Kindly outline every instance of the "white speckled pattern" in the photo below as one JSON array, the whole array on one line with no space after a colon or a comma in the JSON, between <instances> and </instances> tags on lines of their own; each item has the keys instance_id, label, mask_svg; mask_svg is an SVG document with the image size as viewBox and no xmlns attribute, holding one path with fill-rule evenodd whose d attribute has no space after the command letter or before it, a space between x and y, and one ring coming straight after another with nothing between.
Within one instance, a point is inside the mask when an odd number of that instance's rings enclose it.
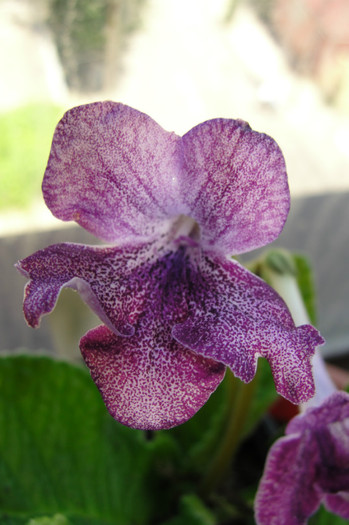
<instances>
[{"instance_id":1,"label":"white speckled pattern","mask_svg":"<svg viewBox=\"0 0 349 525\"><path fill-rule=\"evenodd\" d=\"M324 342L318 331L310 325L304 325L296 328L285 303L271 287L237 263L211 253L202 258L200 265L198 284L193 290L192 307L186 320L173 328L173 335L179 342L202 355L215 359L230 367L234 374L245 382L251 381L255 375L258 356L264 357L269 361L278 393L297 405L315 394L311 366L311 359L316 347Z\"/></svg>"},{"instance_id":2,"label":"white speckled pattern","mask_svg":"<svg viewBox=\"0 0 349 525\"><path fill-rule=\"evenodd\" d=\"M206 401L224 377L225 367L216 361L204 358L196 353L184 348L171 337L171 327L163 324L162 320L149 316L142 327L142 332L138 331L134 337L123 339L116 336L106 326L101 326L87 333L80 342L80 348L85 361L90 369L92 377L100 390L105 403L112 416L123 424L140 429L160 429L169 428L187 421Z\"/></svg>"}]
</instances>

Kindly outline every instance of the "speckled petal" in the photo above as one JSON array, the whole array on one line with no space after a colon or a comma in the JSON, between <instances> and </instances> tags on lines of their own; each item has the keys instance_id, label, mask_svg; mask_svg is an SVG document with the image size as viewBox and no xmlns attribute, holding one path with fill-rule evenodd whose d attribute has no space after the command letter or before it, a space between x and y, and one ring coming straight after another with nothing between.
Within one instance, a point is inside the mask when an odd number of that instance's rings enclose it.
<instances>
[{"instance_id":1,"label":"speckled petal","mask_svg":"<svg viewBox=\"0 0 349 525\"><path fill-rule=\"evenodd\" d=\"M133 246L113 247L98 247L68 243L55 244L39 251L16 264L18 270L30 280L25 289L24 312L28 324L33 327L38 326L41 316L53 310L61 288L68 287L77 290L83 299L109 328L117 335L132 336L138 323L143 316L158 316L164 324L173 324L186 318L188 311L188 290L192 279L196 279L195 265L190 256L191 251L184 241L170 242L168 238L150 243Z\"/></svg>"},{"instance_id":2,"label":"speckled petal","mask_svg":"<svg viewBox=\"0 0 349 525\"><path fill-rule=\"evenodd\" d=\"M202 406L224 377L225 365L199 355L185 348L172 338L171 331L173 325L185 319L188 313L188 293L196 274L193 259L197 253L197 247L191 249L184 240L163 245L159 242L122 248L93 247L73 244L60 244L51 246L32 255L18 264L18 269L30 280L25 291L24 310L27 321L32 326L37 326L42 315L52 310L61 289L67 287L75 288L108 327L100 327L88 333L81 341L81 351L112 415L124 424L140 428L167 428L186 421Z\"/></svg>"},{"instance_id":3,"label":"speckled petal","mask_svg":"<svg viewBox=\"0 0 349 525\"><path fill-rule=\"evenodd\" d=\"M321 405L307 409L305 413L296 417L288 424L285 437L276 441L270 450L265 469L255 500L256 519L257 525L305 525L309 517L315 512L322 503L331 511L339 515L345 519L349 518L349 394L339 391L326 399Z\"/></svg>"},{"instance_id":4,"label":"speckled petal","mask_svg":"<svg viewBox=\"0 0 349 525\"><path fill-rule=\"evenodd\" d=\"M144 254L141 246L138 254L136 249L128 251L124 249L94 247L68 243L63 243L50 246L31 255L17 264L17 269L31 281L26 285L23 306L25 317L29 325L33 327L38 327L42 315L49 313L53 310L60 292L64 287L70 287L78 291L82 298L100 318L107 325L116 333L126 336L130 336L135 332L132 324L139 311L141 302L140 295L128 296L125 282L124 271L135 263L138 255Z\"/></svg>"},{"instance_id":5,"label":"speckled petal","mask_svg":"<svg viewBox=\"0 0 349 525\"><path fill-rule=\"evenodd\" d=\"M255 501L255 517L257 525L306 525L309 516L315 512L320 504L321 496L314 485L316 473L316 466L317 452L312 445L310 432L301 436L293 435L279 439L272 447L269 452L263 477L260 483Z\"/></svg>"},{"instance_id":6,"label":"speckled petal","mask_svg":"<svg viewBox=\"0 0 349 525\"><path fill-rule=\"evenodd\" d=\"M345 392L336 392L329 397L319 406L308 409L304 414L292 419L286 430L287 434L305 432L311 430L319 453L319 459L317 468L316 487L322 495L322 501L329 510L349 520L349 395Z\"/></svg>"},{"instance_id":7,"label":"speckled petal","mask_svg":"<svg viewBox=\"0 0 349 525\"><path fill-rule=\"evenodd\" d=\"M313 327L306 325L296 328L285 304L272 288L236 262L219 257L212 253L201 259L198 282L191 292L191 308L189 317L182 323L173 327L173 335L177 341L202 355L212 358L229 366L235 375L245 382L250 382L256 373L257 359L260 355L269 361L273 374L277 391L292 402L298 404L310 398L314 393L314 388L310 359L317 346L323 343L322 337Z\"/></svg>"},{"instance_id":8,"label":"speckled petal","mask_svg":"<svg viewBox=\"0 0 349 525\"><path fill-rule=\"evenodd\" d=\"M183 423L194 415L220 383L223 378L225 370L224 366L212 360L204 358L182 347L171 336L170 326L165 326L158 320L144 317L133 337L127 339L116 336L103 325L87 333L80 342L80 348L85 361L110 413L115 419L123 424L134 428L155 430L169 428Z\"/></svg>"},{"instance_id":9,"label":"speckled petal","mask_svg":"<svg viewBox=\"0 0 349 525\"><path fill-rule=\"evenodd\" d=\"M215 119L200 124L189 131L182 139L186 168L188 173L183 182L182 192L188 207L188 213L201 225L203 245L228 254L238 254L264 245L275 239L282 230L289 211L289 193L284 159L281 150L271 137L252 130L247 123L239 120Z\"/></svg>"},{"instance_id":10,"label":"speckled petal","mask_svg":"<svg viewBox=\"0 0 349 525\"><path fill-rule=\"evenodd\" d=\"M67 112L57 126L54 136L50 155L42 186L45 202L55 216L66 221L73 220L95 235L107 241L121 241L154 237L168 228L168 219L182 212L178 205L181 201L178 194L178 177L181 158L179 137L164 130L148 116L127 106L112 102L98 102L74 108Z\"/></svg>"}]
</instances>

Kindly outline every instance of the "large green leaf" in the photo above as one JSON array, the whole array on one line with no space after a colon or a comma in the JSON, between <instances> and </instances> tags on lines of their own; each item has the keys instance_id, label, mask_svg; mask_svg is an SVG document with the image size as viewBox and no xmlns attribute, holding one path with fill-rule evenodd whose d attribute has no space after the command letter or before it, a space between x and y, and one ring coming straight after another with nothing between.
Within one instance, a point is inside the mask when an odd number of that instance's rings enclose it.
<instances>
[{"instance_id":1,"label":"large green leaf","mask_svg":"<svg viewBox=\"0 0 349 525\"><path fill-rule=\"evenodd\" d=\"M153 471L153 459L156 454L155 444L147 441L144 433L121 426L109 416L95 386L84 369L44 357L17 356L0 359L0 522L9 525L26 524L30 519L59 514L65 517L69 524L90 525L126 525L151 523L159 501L163 500L160 483Z\"/></svg>"}]
</instances>

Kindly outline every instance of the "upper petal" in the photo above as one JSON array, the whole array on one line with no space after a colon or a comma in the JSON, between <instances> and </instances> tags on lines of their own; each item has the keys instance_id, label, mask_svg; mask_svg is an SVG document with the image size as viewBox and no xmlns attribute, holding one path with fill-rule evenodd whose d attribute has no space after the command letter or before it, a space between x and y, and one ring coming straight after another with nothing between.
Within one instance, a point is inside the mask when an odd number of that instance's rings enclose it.
<instances>
[{"instance_id":1,"label":"upper petal","mask_svg":"<svg viewBox=\"0 0 349 525\"><path fill-rule=\"evenodd\" d=\"M336 392L328 397L321 405L308 408L304 414L301 414L292 419L288 425L286 431L287 434L296 433L300 433L308 429L314 430L335 423L349 421L349 394L345 392ZM349 448L349 435L347 432L347 443Z\"/></svg>"},{"instance_id":2,"label":"upper petal","mask_svg":"<svg viewBox=\"0 0 349 525\"><path fill-rule=\"evenodd\" d=\"M289 210L289 195L284 161L279 146L269 137L251 130L247 124L239 120L219 119L208 121L195 127L181 138L164 130L147 115L122 104L110 102L99 102L74 108L66 113L56 128L43 184L43 192L46 203L55 216L64 220L74 220L94 234L108 241L136 241L154 238L169 229L175 217L183 213L192 217L200 224L203 245L225 253L238 253L262 246L275 239L282 229Z\"/></svg>"},{"instance_id":3,"label":"upper petal","mask_svg":"<svg viewBox=\"0 0 349 525\"><path fill-rule=\"evenodd\" d=\"M311 358L316 346L324 342L317 330L308 325L296 327L284 302L272 288L236 262L225 259L212 254L206 254L202 259L199 266L199 275L196 286L191 291L190 313L187 319L173 328L173 336L182 344L206 357L210 357L229 366L235 375L245 382L252 380L256 371L257 359L260 355L269 361L273 374L277 391L296 405L310 398L315 393L311 367Z\"/></svg>"},{"instance_id":4,"label":"upper petal","mask_svg":"<svg viewBox=\"0 0 349 525\"><path fill-rule=\"evenodd\" d=\"M166 229L168 219L182 212L178 207L178 183L179 165L181 161L180 146L180 138L173 133L167 132L148 116L127 106L112 102L99 102L73 108L65 114L56 129L42 187L46 203L54 215L65 221L74 220L93 234L107 241L118 241L130 238L147 238L152 237Z\"/></svg>"},{"instance_id":5,"label":"upper petal","mask_svg":"<svg viewBox=\"0 0 349 525\"><path fill-rule=\"evenodd\" d=\"M239 120L215 119L200 124L192 129L182 138L185 166L188 173L183 181L182 192L188 208L187 213L200 223L204 245L226 253L235 254L245 252L264 245L275 239L282 230L289 211L289 193L284 159L281 150L271 137L252 130L247 123Z\"/></svg>"},{"instance_id":6,"label":"upper petal","mask_svg":"<svg viewBox=\"0 0 349 525\"><path fill-rule=\"evenodd\" d=\"M223 379L225 367L219 363L202 357L182 347L171 336L171 327L162 324L162 320L150 315L148 319L144 318L138 327L135 336L128 338L118 337L105 327L101 326L87 333L80 342L80 348L85 361L111 415L122 424L139 429L156 430L170 428L185 422L197 412Z\"/></svg>"}]
</instances>

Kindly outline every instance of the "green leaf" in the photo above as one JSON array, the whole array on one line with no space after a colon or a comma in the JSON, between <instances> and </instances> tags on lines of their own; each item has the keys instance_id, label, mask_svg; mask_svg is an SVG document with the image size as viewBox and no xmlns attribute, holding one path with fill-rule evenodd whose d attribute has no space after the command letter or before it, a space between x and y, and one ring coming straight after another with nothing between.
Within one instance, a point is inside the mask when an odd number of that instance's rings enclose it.
<instances>
[{"instance_id":1,"label":"green leaf","mask_svg":"<svg viewBox=\"0 0 349 525\"><path fill-rule=\"evenodd\" d=\"M316 325L316 300L315 287L312 269L311 265L308 259L304 256L300 254L292 254L293 260L297 269L297 280L300 291L310 320L313 325Z\"/></svg>"},{"instance_id":2,"label":"green leaf","mask_svg":"<svg viewBox=\"0 0 349 525\"><path fill-rule=\"evenodd\" d=\"M269 365L265 359L259 359L257 373L252 385L245 385L228 373L222 382L206 403L192 419L180 426L167 431L158 432L155 437L155 443L166 435L167 450L172 452L166 455L166 461L172 461L172 469L187 474L188 472L200 474L206 471L208 464L217 451L217 446L221 441L229 421L232 416L232 411L237 409L236 402L241 402L240 398L236 397L238 391L242 388L246 395L252 389L251 395L246 400L246 408L241 427L236 429L240 441L253 431L267 410L277 398L273 377ZM236 383L234 388L231 382L232 380Z\"/></svg>"},{"instance_id":3,"label":"green leaf","mask_svg":"<svg viewBox=\"0 0 349 525\"><path fill-rule=\"evenodd\" d=\"M54 516L50 517L46 517L34 518L29 520L27 525L71 525L71 523L66 517L61 514L55 514Z\"/></svg>"},{"instance_id":4,"label":"green leaf","mask_svg":"<svg viewBox=\"0 0 349 525\"><path fill-rule=\"evenodd\" d=\"M179 506L179 514L175 517L161 524L162 525L217 525L217 521L215 517L212 513L196 495L192 494L186 494L181 499Z\"/></svg>"},{"instance_id":5,"label":"green leaf","mask_svg":"<svg viewBox=\"0 0 349 525\"><path fill-rule=\"evenodd\" d=\"M166 498L162 493L161 480L153 470L156 446L147 441L144 433L118 425L108 414L97 390L85 369L45 357L15 356L0 359L0 522L9 525L27 524L30 519L61 514L73 525L124 525L152 523L152 516L157 513L160 501L166 505Z\"/></svg>"},{"instance_id":6,"label":"green leaf","mask_svg":"<svg viewBox=\"0 0 349 525\"><path fill-rule=\"evenodd\" d=\"M229 382L226 377L199 412L187 422L182 425L167 431L163 431L156 434L156 440L163 434L173 441L175 447L177 447L177 456L175 456L176 466L179 470L199 472L206 468L207 461L212 450L216 446L217 440L221 434L224 427L228 412L230 408L228 390L229 392Z\"/></svg>"},{"instance_id":7,"label":"green leaf","mask_svg":"<svg viewBox=\"0 0 349 525\"><path fill-rule=\"evenodd\" d=\"M278 396L275 387L274 381L270 367L270 366L266 359L260 358L258 361L258 368L256 376L254 380L255 386L254 393L247 413L243 432L243 436L246 436L253 431L261 419L270 407L276 400Z\"/></svg>"},{"instance_id":8,"label":"green leaf","mask_svg":"<svg viewBox=\"0 0 349 525\"><path fill-rule=\"evenodd\" d=\"M345 519L333 514L327 510L324 506L321 506L319 510L315 515L311 517L309 521L309 525L347 525L349 521Z\"/></svg>"}]
</instances>

